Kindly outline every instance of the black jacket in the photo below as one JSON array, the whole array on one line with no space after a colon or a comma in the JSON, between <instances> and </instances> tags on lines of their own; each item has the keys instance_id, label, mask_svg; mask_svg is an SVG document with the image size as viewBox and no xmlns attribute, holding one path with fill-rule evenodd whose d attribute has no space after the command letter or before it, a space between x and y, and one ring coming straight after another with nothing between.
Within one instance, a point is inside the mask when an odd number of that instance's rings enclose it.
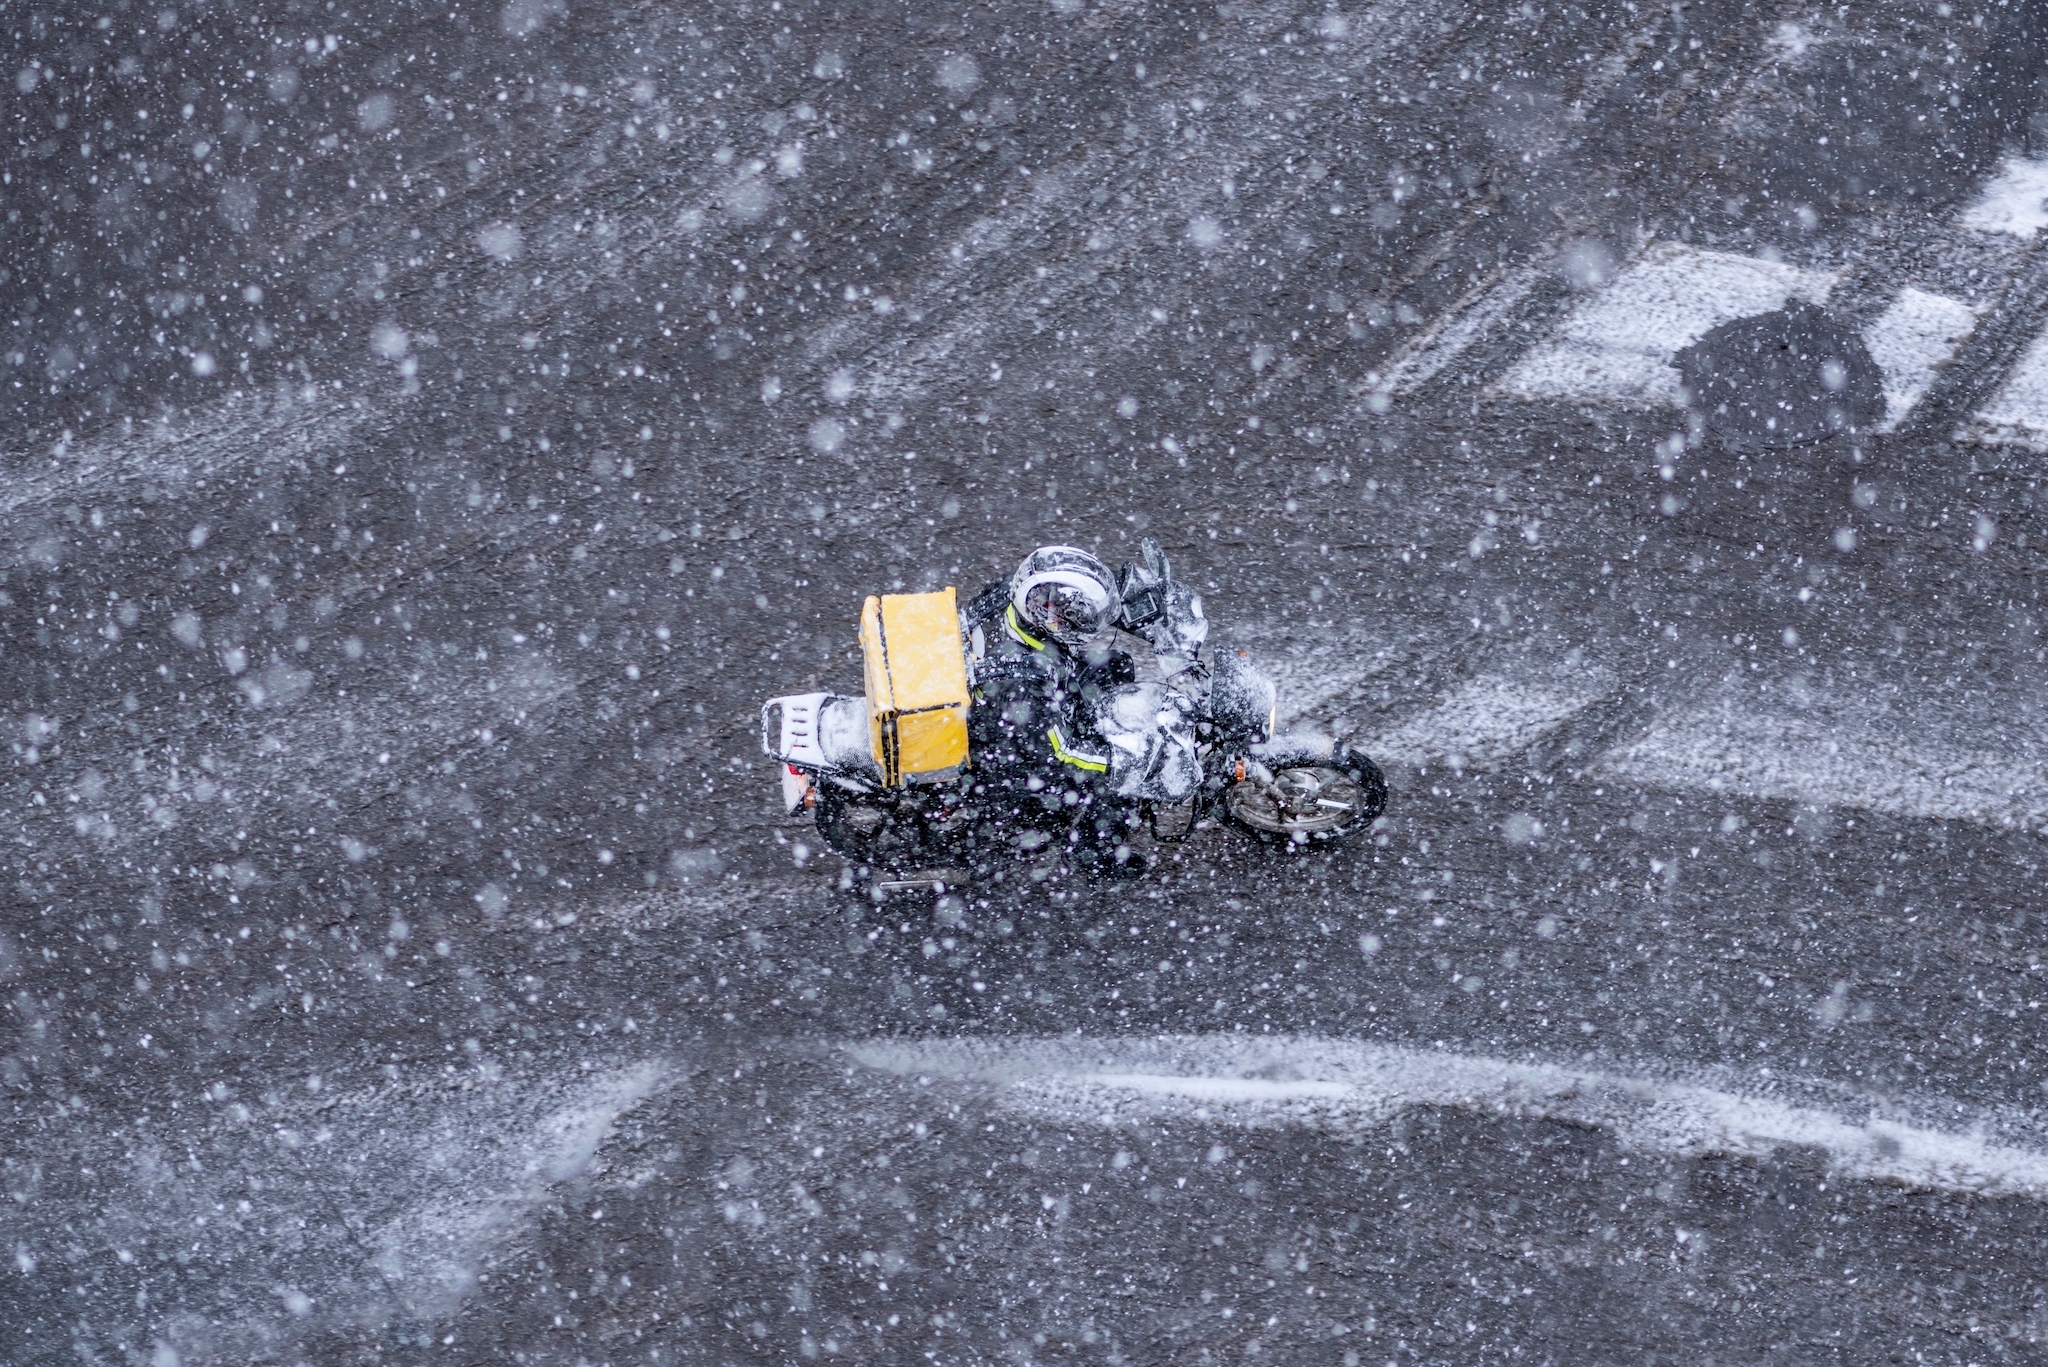
<instances>
[{"instance_id":1,"label":"black jacket","mask_svg":"<svg viewBox=\"0 0 2048 1367\"><path fill-rule=\"evenodd\" d=\"M968 720L971 765L981 781L1000 786L1027 786L1034 776L1048 789L1095 785L1107 772L1108 753L1092 725L1093 702L1106 690L1133 679L1136 670L1129 655L1109 651L1099 663L1077 658L1055 642L1033 639L1010 608L1007 585L999 582L982 591L963 614L970 632L978 630L979 651L972 670L972 697Z\"/></svg>"}]
</instances>

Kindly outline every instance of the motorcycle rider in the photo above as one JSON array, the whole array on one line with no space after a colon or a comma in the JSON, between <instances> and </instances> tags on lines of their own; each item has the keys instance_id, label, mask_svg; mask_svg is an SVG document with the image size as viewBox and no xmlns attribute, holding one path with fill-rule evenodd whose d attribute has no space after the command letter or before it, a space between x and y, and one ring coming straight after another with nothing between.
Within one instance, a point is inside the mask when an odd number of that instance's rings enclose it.
<instances>
[{"instance_id":1,"label":"motorcycle rider","mask_svg":"<svg viewBox=\"0 0 2048 1367\"><path fill-rule=\"evenodd\" d=\"M1040 829L1066 827L1075 863L1089 872L1109 872L1133 866L1127 841L1137 819L1137 804L1117 798L1108 787L1109 750L1095 733L1092 706L1107 691L1135 679L1135 664L1128 654L1110 649L1110 632L1124 614L1118 578L1095 556L1072 546L1048 545L1031 551L1006 583L992 583L963 612L973 651L973 700L969 713L970 752L976 756L977 796L1009 806L1014 817Z\"/></svg>"}]
</instances>

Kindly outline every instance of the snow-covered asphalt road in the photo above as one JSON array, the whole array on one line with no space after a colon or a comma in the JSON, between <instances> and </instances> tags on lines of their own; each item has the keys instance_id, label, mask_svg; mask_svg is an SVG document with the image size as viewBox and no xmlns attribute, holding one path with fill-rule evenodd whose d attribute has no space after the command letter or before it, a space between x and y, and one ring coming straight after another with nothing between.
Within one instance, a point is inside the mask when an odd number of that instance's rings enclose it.
<instances>
[{"instance_id":1,"label":"snow-covered asphalt road","mask_svg":"<svg viewBox=\"0 0 2048 1367\"><path fill-rule=\"evenodd\" d=\"M373 13L280 4L8 16L0 508L0 803L10 815L0 906L0 1353L6 1363L1471 1362L2042 1361L2048 783L2038 461L2048 448L2048 169L2040 17L2026 6L1053 4L847 13L799 6L389 5ZM1283 852L1202 830L1136 880L1096 886L1043 866L940 898L856 896L811 829L780 818L754 729L765 696L859 683L854 616L871 590L982 585L1041 540L1127 555L1150 533L1204 594L1217 634L1272 664L1290 716L1358 739L1389 768L1388 817L1345 849ZM1851 437L1736 455L1687 407L1681 368L1726 327L1803 302L1859 341L1885 416Z\"/></svg>"}]
</instances>

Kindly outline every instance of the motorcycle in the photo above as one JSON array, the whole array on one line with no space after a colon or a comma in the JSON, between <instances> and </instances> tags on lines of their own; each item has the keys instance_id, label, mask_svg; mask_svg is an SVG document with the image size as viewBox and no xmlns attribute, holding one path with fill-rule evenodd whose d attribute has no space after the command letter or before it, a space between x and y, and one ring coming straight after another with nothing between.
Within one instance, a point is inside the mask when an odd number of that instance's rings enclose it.
<instances>
[{"instance_id":1,"label":"motorcycle","mask_svg":"<svg viewBox=\"0 0 2048 1367\"><path fill-rule=\"evenodd\" d=\"M1242 649L1203 656L1208 628L1198 593L1173 579L1164 553L1148 537L1139 562L1121 571L1117 640L1149 646L1154 675L1105 690L1090 709L1095 732L1108 748L1100 790L1135 813L1158 841L1175 842L1202 826L1227 825L1264 842L1301 845L1338 840L1371 824L1386 807L1385 776L1368 757L1329 737L1306 732L1276 733L1277 687ZM1060 838L1041 821L1017 822L980 790L972 756L965 753L964 708L992 620L985 606L1007 586L992 586L982 598L927 634L943 675L957 649L960 681L909 708L890 668L893 648L900 674L935 677L919 665L903 666L910 617L889 628L882 616L886 600L868 599L861 638L870 680L868 697L818 692L772 698L762 707L762 749L781 766L782 799L789 816L809 810L825 843L848 861L858 877L905 886L969 881L1000 857L1029 856ZM957 738L919 773L906 771L905 754L921 743L909 728L914 723L948 725L947 709L960 709ZM954 602L950 588L940 595L897 596L895 603L925 607L924 622L935 623L938 604L911 605L913 597Z\"/></svg>"}]
</instances>

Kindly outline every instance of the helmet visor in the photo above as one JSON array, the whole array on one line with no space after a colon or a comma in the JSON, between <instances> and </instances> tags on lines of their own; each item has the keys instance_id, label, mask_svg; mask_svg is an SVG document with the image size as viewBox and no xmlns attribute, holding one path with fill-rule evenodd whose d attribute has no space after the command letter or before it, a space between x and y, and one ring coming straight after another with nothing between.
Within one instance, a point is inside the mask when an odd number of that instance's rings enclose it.
<instances>
[{"instance_id":1,"label":"helmet visor","mask_svg":"<svg viewBox=\"0 0 2048 1367\"><path fill-rule=\"evenodd\" d=\"M1084 640L1099 634L1105 623L1108 607L1098 597L1074 587L1055 583L1035 585L1027 596L1025 616L1029 622L1063 643Z\"/></svg>"}]
</instances>

